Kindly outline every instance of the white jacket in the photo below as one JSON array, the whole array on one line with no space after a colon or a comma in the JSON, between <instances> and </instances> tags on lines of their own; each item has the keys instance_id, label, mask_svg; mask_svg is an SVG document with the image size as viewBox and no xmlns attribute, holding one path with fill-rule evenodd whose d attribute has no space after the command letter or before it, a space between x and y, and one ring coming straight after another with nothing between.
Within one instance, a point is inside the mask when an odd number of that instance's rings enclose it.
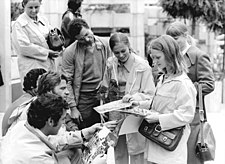
<instances>
[{"instance_id":1,"label":"white jacket","mask_svg":"<svg viewBox=\"0 0 225 164\"><path fill-rule=\"evenodd\" d=\"M161 126L162 130L166 130L174 128L181 126L185 126L184 132L180 142L177 147L174 151L168 151L162 148L156 144L148 140L146 148L146 156L148 161L154 162L160 164L166 164L170 163L177 164L183 164L187 163L187 141L190 134L190 128L189 124L193 120L196 103L196 96L197 92L193 84L186 74L185 73L172 79L162 82L162 77L161 75L160 80L157 86L155 97L153 99L152 107L151 109L156 112L160 113L159 118L159 122Z\"/></svg>"},{"instance_id":2,"label":"white jacket","mask_svg":"<svg viewBox=\"0 0 225 164\"><path fill-rule=\"evenodd\" d=\"M12 42L13 47L18 57L18 64L21 81L23 81L24 76L32 69L37 68L42 68L48 71L50 69L55 70L54 65L54 61L48 57L49 52L49 48L46 41L46 37L48 34L51 27L46 19L38 15L38 19L39 21L38 26L26 13L22 13L17 19L12 26L12 32L11 36Z\"/></svg>"}]
</instances>

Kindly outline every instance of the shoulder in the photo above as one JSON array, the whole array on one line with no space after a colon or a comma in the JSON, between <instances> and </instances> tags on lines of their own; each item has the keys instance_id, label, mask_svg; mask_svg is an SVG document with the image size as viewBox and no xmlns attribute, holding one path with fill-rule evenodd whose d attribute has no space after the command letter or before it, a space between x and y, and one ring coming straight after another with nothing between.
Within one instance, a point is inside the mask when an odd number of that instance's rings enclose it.
<instances>
[{"instance_id":1,"label":"shoulder","mask_svg":"<svg viewBox=\"0 0 225 164\"><path fill-rule=\"evenodd\" d=\"M175 82L176 86L177 89L178 87L178 90L183 90L183 89L187 90L186 89L194 91L196 90L194 85L186 73L182 73L182 74L176 77L176 79L175 77L173 81Z\"/></svg>"},{"instance_id":2,"label":"shoulder","mask_svg":"<svg viewBox=\"0 0 225 164\"><path fill-rule=\"evenodd\" d=\"M63 14L62 19L65 20L63 19L68 19L69 18L71 20L75 18L74 14L69 10L68 10Z\"/></svg>"},{"instance_id":3,"label":"shoulder","mask_svg":"<svg viewBox=\"0 0 225 164\"><path fill-rule=\"evenodd\" d=\"M71 54L75 54L75 51L77 46L77 42L76 41L72 43L72 44L65 48L64 53L63 51L63 56L66 55Z\"/></svg>"},{"instance_id":4,"label":"shoulder","mask_svg":"<svg viewBox=\"0 0 225 164\"><path fill-rule=\"evenodd\" d=\"M97 45L98 44L105 46L108 46L108 39L103 37L101 37L94 35L94 37Z\"/></svg>"},{"instance_id":5,"label":"shoulder","mask_svg":"<svg viewBox=\"0 0 225 164\"><path fill-rule=\"evenodd\" d=\"M50 24L49 23L48 19L42 15L38 15L38 19L43 23L46 25Z\"/></svg>"},{"instance_id":6,"label":"shoulder","mask_svg":"<svg viewBox=\"0 0 225 164\"><path fill-rule=\"evenodd\" d=\"M134 56L135 60L135 66L136 68L144 70L151 69L151 68L148 63L148 61L141 57L135 54L131 54Z\"/></svg>"},{"instance_id":7,"label":"shoulder","mask_svg":"<svg viewBox=\"0 0 225 164\"><path fill-rule=\"evenodd\" d=\"M197 58L201 58L203 56L208 56L209 58L209 55L205 52L201 50L197 47L196 46L192 46L188 49L187 54L187 55L190 59L193 65L196 61L197 60L199 59Z\"/></svg>"},{"instance_id":8,"label":"shoulder","mask_svg":"<svg viewBox=\"0 0 225 164\"><path fill-rule=\"evenodd\" d=\"M118 59L114 56L110 56L107 60L106 64L109 69L112 68L113 65L117 65L118 63Z\"/></svg>"},{"instance_id":9,"label":"shoulder","mask_svg":"<svg viewBox=\"0 0 225 164\"><path fill-rule=\"evenodd\" d=\"M27 16L26 17L25 13L24 13L20 15L15 22L14 25L21 24L19 25L24 26L28 24L29 22Z\"/></svg>"}]
</instances>

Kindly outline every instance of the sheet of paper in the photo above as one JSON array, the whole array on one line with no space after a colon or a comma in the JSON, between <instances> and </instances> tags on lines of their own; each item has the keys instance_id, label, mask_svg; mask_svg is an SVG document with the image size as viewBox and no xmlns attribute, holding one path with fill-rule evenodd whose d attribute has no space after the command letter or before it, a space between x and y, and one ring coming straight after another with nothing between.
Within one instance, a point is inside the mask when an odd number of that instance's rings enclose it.
<instances>
[{"instance_id":1,"label":"sheet of paper","mask_svg":"<svg viewBox=\"0 0 225 164\"><path fill-rule=\"evenodd\" d=\"M119 135L127 134L132 133L138 132L138 129L143 119L143 117L137 117L132 115L128 115L130 116L127 116L122 125L120 130Z\"/></svg>"},{"instance_id":2,"label":"sheet of paper","mask_svg":"<svg viewBox=\"0 0 225 164\"><path fill-rule=\"evenodd\" d=\"M104 113L117 110L120 109L122 109L130 107L132 104L130 103L125 103L121 101L123 100L118 100L116 101L115 101L105 104L95 107L94 108L97 112L101 114Z\"/></svg>"}]
</instances>

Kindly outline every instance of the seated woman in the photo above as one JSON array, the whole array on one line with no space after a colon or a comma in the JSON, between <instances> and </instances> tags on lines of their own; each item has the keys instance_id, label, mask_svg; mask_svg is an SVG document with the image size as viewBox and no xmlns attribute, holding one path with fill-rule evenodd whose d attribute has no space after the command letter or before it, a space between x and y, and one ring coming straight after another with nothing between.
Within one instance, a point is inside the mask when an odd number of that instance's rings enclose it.
<instances>
[{"instance_id":1,"label":"seated woman","mask_svg":"<svg viewBox=\"0 0 225 164\"><path fill-rule=\"evenodd\" d=\"M16 108L30 100L32 97L36 96L37 81L39 76L46 72L44 69L40 68L36 69L33 69L28 72L24 78L23 84L23 88L24 92L20 97L9 106L4 115L2 123L2 135L4 136L8 130L9 128L16 118L13 118L9 120L13 112Z\"/></svg>"}]
</instances>

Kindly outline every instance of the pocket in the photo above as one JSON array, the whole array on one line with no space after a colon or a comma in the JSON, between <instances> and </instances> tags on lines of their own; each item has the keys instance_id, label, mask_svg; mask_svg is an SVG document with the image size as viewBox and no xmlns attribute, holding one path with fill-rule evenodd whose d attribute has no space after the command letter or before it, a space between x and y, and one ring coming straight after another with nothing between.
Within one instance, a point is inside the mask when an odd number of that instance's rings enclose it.
<instances>
[{"instance_id":1,"label":"pocket","mask_svg":"<svg viewBox=\"0 0 225 164\"><path fill-rule=\"evenodd\" d=\"M159 109L161 110L158 112L162 113L166 113L171 112L175 109L175 104L176 94L174 93L162 91L158 91L156 95L157 98L154 99L155 102L153 104L154 107L154 104L157 104L157 108L154 110L158 111L156 110Z\"/></svg>"}]
</instances>

